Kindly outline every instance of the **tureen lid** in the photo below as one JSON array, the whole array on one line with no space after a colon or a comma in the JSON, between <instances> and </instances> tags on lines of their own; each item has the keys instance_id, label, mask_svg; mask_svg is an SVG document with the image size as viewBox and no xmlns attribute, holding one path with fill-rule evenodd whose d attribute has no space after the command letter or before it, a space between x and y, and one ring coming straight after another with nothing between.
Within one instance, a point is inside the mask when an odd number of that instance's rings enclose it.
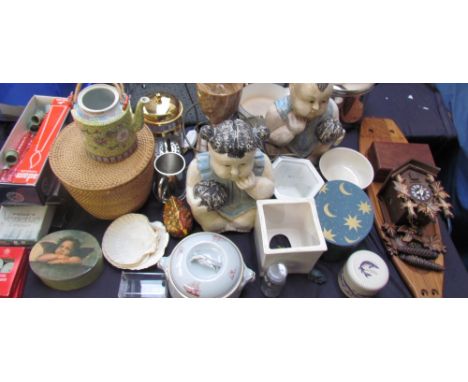
<instances>
[{"instance_id":1,"label":"tureen lid","mask_svg":"<svg viewBox=\"0 0 468 382\"><path fill-rule=\"evenodd\" d=\"M183 112L183 104L179 99L171 94L164 92L158 92L150 97L150 102L143 106L144 118L145 122L155 125L163 125L174 121L180 118Z\"/></svg>"},{"instance_id":2,"label":"tureen lid","mask_svg":"<svg viewBox=\"0 0 468 382\"><path fill-rule=\"evenodd\" d=\"M222 235L214 233L200 232L189 236L182 240L174 249L170 257L169 276L178 291L182 294L189 297L203 297L212 298L229 296L238 286L242 277L244 266L240 251L234 243Z\"/></svg>"},{"instance_id":3,"label":"tureen lid","mask_svg":"<svg viewBox=\"0 0 468 382\"><path fill-rule=\"evenodd\" d=\"M354 292L365 296L369 296L375 294L387 284L389 277L389 271L387 266L383 259L379 255L367 250L361 250L352 254L347 261L344 268L344 275L347 282Z\"/></svg>"}]
</instances>

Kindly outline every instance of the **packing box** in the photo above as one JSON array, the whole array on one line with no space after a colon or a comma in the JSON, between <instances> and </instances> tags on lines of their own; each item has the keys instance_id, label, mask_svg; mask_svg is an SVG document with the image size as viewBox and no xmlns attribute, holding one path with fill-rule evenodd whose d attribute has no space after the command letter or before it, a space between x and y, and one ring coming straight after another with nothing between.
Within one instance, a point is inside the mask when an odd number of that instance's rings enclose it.
<instances>
[{"instance_id":1,"label":"packing box","mask_svg":"<svg viewBox=\"0 0 468 382\"><path fill-rule=\"evenodd\" d=\"M29 249L24 247L0 247L0 297L21 297L23 290L27 273L27 269Z\"/></svg>"},{"instance_id":2,"label":"packing box","mask_svg":"<svg viewBox=\"0 0 468 382\"><path fill-rule=\"evenodd\" d=\"M51 170L48 161L49 152L58 133L63 126L69 114L72 104L70 99L44 96L33 96L19 118L0 152L0 203L4 205L31 204L45 204L56 189L58 181ZM37 132L31 132L28 127L32 117L39 111L46 113ZM17 163L8 168L5 159L6 153L15 150L18 155Z\"/></svg>"},{"instance_id":3,"label":"packing box","mask_svg":"<svg viewBox=\"0 0 468 382\"><path fill-rule=\"evenodd\" d=\"M11 246L32 246L48 232L50 228L54 214L56 206L50 205L21 205L19 206L2 206L0 209L0 245Z\"/></svg>"}]
</instances>

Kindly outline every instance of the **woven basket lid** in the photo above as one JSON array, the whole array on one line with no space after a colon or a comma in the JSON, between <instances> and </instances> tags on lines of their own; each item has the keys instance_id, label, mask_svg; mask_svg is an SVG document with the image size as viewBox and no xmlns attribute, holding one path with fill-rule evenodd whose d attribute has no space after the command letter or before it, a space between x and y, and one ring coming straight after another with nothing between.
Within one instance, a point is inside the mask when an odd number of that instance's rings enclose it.
<instances>
[{"instance_id":1,"label":"woven basket lid","mask_svg":"<svg viewBox=\"0 0 468 382\"><path fill-rule=\"evenodd\" d=\"M61 131L56 140L49 155L49 159L52 170L62 183L75 188L92 191L107 190L126 184L142 173L152 159L154 152L154 139L150 130L145 125L137 134L137 138L138 148L131 156L120 162L114 163L103 163L93 160L87 153L84 146L84 138L79 128L75 123L71 123Z\"/></svg>"}]
</instances>

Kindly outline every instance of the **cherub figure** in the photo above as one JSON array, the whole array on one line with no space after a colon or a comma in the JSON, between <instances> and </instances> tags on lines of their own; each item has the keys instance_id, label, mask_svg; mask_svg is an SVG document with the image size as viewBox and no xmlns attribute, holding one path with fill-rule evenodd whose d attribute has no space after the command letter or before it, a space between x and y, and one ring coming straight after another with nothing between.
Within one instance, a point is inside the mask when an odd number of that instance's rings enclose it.
<instances>
[{"instance_id":1,"label":"cherub figure","mask_svg":"<svg viewBox=\"0 0 468 382\"><path fill-rule=\"evenodd\" d=\"M80 242L76 239L72 237L64 237L57 242L56 245L49 243L43 243L44 253L37 257L36 261L51 264L81 264L83 258L79 256Z\"/></svg>"}]
</instances>

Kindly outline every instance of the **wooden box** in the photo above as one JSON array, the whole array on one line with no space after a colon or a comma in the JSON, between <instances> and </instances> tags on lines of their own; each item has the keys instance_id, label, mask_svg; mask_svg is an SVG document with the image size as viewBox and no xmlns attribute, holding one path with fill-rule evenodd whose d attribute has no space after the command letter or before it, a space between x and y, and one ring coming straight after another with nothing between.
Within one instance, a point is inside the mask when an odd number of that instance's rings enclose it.
<instances>
[{"instance_id":1,"label":"wooden box","mask_svg":"<svg viewBox=\"0 0 468 382\"><path fill-rule=\"evenodd\" d=\"M368 153L368 158L374 168L375 176L374 181L383 183L391 171L399 167L410 160L414 159L432 166L436 166L428 144L414 144L387 142L374 142L370 147Z\"/></svg>"}]
</instances>

